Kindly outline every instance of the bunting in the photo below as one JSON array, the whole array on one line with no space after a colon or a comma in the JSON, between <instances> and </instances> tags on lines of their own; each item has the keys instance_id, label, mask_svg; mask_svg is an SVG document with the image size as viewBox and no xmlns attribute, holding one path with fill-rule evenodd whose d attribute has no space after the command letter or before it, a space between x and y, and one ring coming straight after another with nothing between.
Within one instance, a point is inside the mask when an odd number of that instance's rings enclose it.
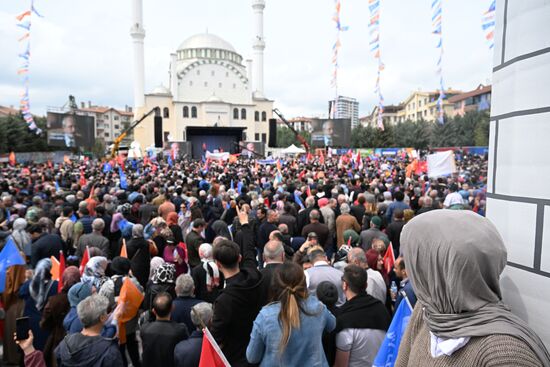
<instances>
[{"instance_id":1,"label":"bunting","mask_svg":"<svg viewBox=\"0 0 550 367\"><path fill-rule=\"evenodd\" d=\"M15 17L17 21L16 26L23 29L24 32L17 42L23 42L24 40L23 52L18 54L21 63L16 73L20 76L23 83L23 91L20 100L20 109L24 119L27 124L29 129L38 135L42 133L41 129L38 128L30 111L29 84L30 52L30 42L31 20L33 14L39 17L43 17L37 11L34 5L34 0L30 0L30 8Z\"/></svg>"},{"instance_id":2,"label":"bunting","mask_svg":"<svg viewBox=\"0 0 550 367\"><path fill-rule=\"evenodd\" d=\"M370 19L368 24L370 37L369 46L371 52L374 53L374 56L377 61L377 77L375 87L375 92L378 98L378 108L377 125L379 129L384 130L383 120L384 104L384 99L382 94L380 85L381 73L384 69L384 65L381 58L380 49L380 0L369 0L369 5Z\"/></svg>"},{"instance_id":3,"label":"bunting","mask_svg":"<svg viewBox=\"0 0 550 367\"><path fill-rule=\"evenodd\" d=\"M439 95L437 100L438 116L438 122L443 125L444 121L444 110L443 105L445 97L445 90L444 85L442 64L443 58L443 48L442 25L442 0L433 0L431 5L432 11L432 33L437 36L437 46L435 47L439 49L439 58L437 64L437 74L439 78Z\"/></svg>"},{"instance_id":4,"label":"bunting","mask_svg":"<svg viewBox=\"0 0 550 367\"><path fill-rule=\"evenodd\" d=\"M495 28L496 10L496 0L491 0L489 8L483 15L482 20L482 28L485 35L485 38L488 44L490 49L493 49L494 45L494 32Z\"/></svg>"},{"instance_id":5,"label":"bunting","mask_svg":"<svg viewBox=\"0 0 550 367\"><path fill-rule=\"evenodd\" d=\"M332 48L333 54L332 59L333 71L331 85L335 90L335 95L338 96L338 67L339 69L338 58L339 50L341 46L340 37L340 32L347 31L349 27L341 25L340 13L341 7L341 0L334 0L335 4L335 11L332 19L335 23L336 27L336 40Z\"/></svg>"}]
</instances>

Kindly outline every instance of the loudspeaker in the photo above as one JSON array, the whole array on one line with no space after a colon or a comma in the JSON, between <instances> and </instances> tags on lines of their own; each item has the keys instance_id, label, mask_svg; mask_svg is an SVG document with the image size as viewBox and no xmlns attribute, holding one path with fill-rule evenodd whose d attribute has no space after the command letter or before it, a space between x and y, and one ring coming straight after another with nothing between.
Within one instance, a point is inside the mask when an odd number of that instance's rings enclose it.
<instances>
[{"instance_id":1,"label":"loudspeaker","mask_svg":"<svg viewBox=\"0 0 550 367\"><path fill-rule=\"evenodd\" d=\"M277 128L276 123L277 123L276 119L271 118L273 119L269 119L269 135L268 146L272 148L277 147Z\"/></svg>"},{"instance_id":2,"label":"loudspeaker","mask_svg":"<svg viewBox=\"0 0 550 367\"><path fill-rule=\"evenodd\" d=\"M155 116L154 119L154 133L155 147L158 148L163 148L163 138L162 121L162 117L160 116Z\"/></svg>"}]
</instances>

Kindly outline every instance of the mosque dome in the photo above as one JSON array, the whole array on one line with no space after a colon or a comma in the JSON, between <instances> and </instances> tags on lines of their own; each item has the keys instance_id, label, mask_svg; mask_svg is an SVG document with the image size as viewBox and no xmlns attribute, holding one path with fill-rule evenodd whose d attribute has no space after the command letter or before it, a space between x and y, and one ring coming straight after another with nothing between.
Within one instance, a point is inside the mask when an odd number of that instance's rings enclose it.
<instances>
[{"instance_id":1,"label":"mosque dome","mask_svg":"<svg viewBox=\"0 0 550 367\"><path fill-rule=\"evenodd\" d=\"M188 38L180 44L177 50L196 49L214 49L225 50L230 51L236 53L236 51L232 45L228 42L216 35L208 33L200 33L192 36Z\"/></svg>"},{"instance_id":2,"label":"mosque dome","mask_svg":"<svg viewBox=\"0 0 550 367\"><path fill-rule=\"evenodd\" d=\"M171 93L169 89L162 85L159 85L152 90L151 94L160 95L171 95Z\"/></svg>"}]
</instances>

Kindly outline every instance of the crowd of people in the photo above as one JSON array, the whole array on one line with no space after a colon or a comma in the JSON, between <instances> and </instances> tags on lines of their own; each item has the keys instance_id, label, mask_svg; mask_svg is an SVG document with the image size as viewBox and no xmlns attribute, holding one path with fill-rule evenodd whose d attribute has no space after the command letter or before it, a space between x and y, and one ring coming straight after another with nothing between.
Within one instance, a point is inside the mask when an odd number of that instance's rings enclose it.
<instances>
[{"instance_id":1,"label":"crowd of people","mask_svg":"<svg viewBox=\"0 0 550 367\"><path fill-rule=\"evenodd\" d=\"M43 366L199 366L206 327L231 366L372 366L397 308L404 301L415 310L403 339L396 366L550 366L548 352L538 337L502 304L498 280L506 261L506 250L495 228L484 216L487 161L484 157L464 155L457 163L458 173L435 179L411 169L408 156L367 158L359 166L336 156L310 160L288 159L269 165L243 159L231 162L150 159L103 162L88 160L51 164L3 165L0 171L0 244L13 243L27 263L8 267L2 301L4 319L3 362L8 365ZM142 298L138 310L129 317L124 303L119 302L129 281ZM17 317L29 317L30 330L27 339L14 337ZM66 268L57 279L52 268L62 255ZM383 260L390 246L396 258L390 270Z\"/></svg>"}]
</instances>

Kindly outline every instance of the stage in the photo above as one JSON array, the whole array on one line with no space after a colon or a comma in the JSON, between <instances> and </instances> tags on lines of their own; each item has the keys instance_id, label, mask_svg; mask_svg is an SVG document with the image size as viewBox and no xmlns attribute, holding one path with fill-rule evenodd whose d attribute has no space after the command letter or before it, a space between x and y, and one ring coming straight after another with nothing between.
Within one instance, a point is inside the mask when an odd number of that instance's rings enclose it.
<instances>
[{"instance_id":1,"label":"stage","mask_svg":"<svg viewBox=\"0 0 550 367\"><path fill-rule=\"evenodd\" d=\"M186 137L191 146L192 158L195 159L199 159L204 155L204 150L213 151L217 150L234 154L240 152L240 150L237 146L243 139L243 133L246 128L244 127L197 127L190 126L186 128Z\"/></svg>"}]
</instances>

